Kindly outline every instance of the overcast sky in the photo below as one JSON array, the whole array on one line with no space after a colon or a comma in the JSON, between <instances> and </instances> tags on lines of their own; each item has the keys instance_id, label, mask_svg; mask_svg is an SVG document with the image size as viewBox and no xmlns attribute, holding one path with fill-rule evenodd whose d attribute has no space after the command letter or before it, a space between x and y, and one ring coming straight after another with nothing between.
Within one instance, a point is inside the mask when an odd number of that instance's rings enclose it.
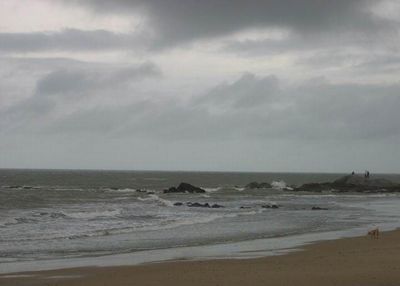
<instances>
[{"instance_id":1,"label":"overcast sky","mask_svg":"<svg viewBox=\"0 0 400 286\"><path fill-rule=\"evenodd\" d=\"M61 168L234 171L288 171L345 172L369 170L373 172L400 172L400 1L341 0L331 1L299 0L84 0L0 0L0 168Z\"/></svg>"}]
</instances>

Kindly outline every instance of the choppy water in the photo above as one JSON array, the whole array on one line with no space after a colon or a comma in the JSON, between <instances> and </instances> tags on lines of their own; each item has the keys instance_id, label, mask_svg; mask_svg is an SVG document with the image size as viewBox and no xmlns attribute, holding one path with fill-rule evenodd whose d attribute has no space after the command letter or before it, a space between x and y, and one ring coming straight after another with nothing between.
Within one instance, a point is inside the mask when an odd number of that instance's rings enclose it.
<instances>
[{"instance_id":1,"label":"choppy water","mask_svg":"<svg viewBox=\"0 0 400 286\"><path fill-rule=\"evenodd\" d=\"M234 242L273 237L286 237L300 234L349 229L386 223L398 224L400 217L400 196L396 194L338 194L327 192L320 194L301 194L279 190L283 184L298 185L308 182L330 181L342 176L338 174L233 173L159 172L77 171L19 170L0 170L0 264L10 262L89 256L133 252L146 249L155 249ZM161 194L164 189L184 181L207 189L207 194ZM181 207L173 206L175 202L217 203L225 207L218 209ZM246 190L242 187L251 181L274 182L275 189ZM279 204L279 209L261 208L266 204ZM400 175L384 175L389 179L400 182ZM316 211L310 210L315 205L329 210Z\"/></svg>"}]
</instances>

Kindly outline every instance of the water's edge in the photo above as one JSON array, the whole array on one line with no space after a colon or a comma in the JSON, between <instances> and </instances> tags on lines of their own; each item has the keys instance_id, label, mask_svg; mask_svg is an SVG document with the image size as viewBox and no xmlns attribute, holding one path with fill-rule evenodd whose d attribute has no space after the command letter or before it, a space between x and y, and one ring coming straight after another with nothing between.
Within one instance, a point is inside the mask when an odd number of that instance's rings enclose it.
<instances>
[{"instance_id":1,"label":"water's edge","mask_svg":"<svg viewBox=\"0 0 400 286\"><path fill-rule=\"evenodd\" d=\"M306 245L318 243L323 241L340 239L344 238L364 236L369 228L365 226L344 230L312 233L283 237L259 239L230 243L187 247L181 247L162 249L141 251L129 253L92 257L58 259L48 260L5 263L0 263L0 274L42 271L64 269L82 267L98 267L129 266L176 261L188 260L193 261L225 259L249 259L288 254L295 251L300 251ZM381 231L391 231L400 228L399 224L387 223L379 225Z\"/></svg>"}]
</instances>

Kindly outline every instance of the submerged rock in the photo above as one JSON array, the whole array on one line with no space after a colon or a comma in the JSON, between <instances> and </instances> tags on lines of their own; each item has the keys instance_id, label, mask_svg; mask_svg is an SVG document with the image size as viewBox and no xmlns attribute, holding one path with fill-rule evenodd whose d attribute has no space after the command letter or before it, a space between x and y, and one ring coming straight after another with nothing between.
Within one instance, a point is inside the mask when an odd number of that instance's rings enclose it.
<instances>
[{"instance_id":1,"label":"submerged rock","mask_svg":"<svg viewBox=\"0 0 400 286\"><path fill-rule=\"evenodd\" d=\"M165 193L203 193L207 192L205 190L187 183L182 183L177 187L172 187L163 191Z\"/></svg>"},{"instance_id":2,"label":"submerged rock","mask_svg":"<svg viewBox=\"0 0 400 286\"><path fill-rule=\"evenodd\" d=\"M329 210L327 208L317 207L313 206L311 210Z\"/></svg>"},{"instance_id":3,"label":"submerged rock","mask_svg":"<svg viewBox=\"0 0 400 286\"><path fill-rule=\"evenodd\" d=\"M12 189L21 188L24 186L18 185L12 185L8 187L8 188Z\"/></svg>"},{"instance_id":4,"label":"submerged rock","mask_svg":"<svg viewBox=\"0 0 400 286\"><path fill-rule=\"evenodd\" d=\"M319 192L331 190L338 192L400 192L400 184L395 183L389 180L382 178L367 178L363 176L357 175L347 175L336 180L332 182L316 183L308 183L294 189L294 191L300 191Z\"/></svg>"}]
</instances>

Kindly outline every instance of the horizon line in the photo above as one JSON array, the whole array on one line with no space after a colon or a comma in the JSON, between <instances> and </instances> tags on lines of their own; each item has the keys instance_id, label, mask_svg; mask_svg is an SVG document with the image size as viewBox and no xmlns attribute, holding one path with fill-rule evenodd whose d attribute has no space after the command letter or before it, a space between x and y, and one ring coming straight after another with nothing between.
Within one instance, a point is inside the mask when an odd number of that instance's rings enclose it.
<instances>
[{"instance_id":1,"label":"horizon line","mask_svg":"<svg viewBox=\"0 0 400 286\"><path fill-rule=\"evenodd\" d=\"M145 169L123 169L89 168L48 168L14 167L0 167L0 170L19 170L46 171L96 171L100 172L104 171L117 172L160 172L171 173L176 172L189 173L193 172L194 173L271 173L304 174L345 174L353 172L351 171L255 171L233 170L197 170L193 169L183 170L176 169L176 170ZM395 172L382 172L378 171L371 174L378 174L395 175L400 174ZM363 174L364 170L360 172L354 172L357 174Z\"/></svg>"}]
</instances>

